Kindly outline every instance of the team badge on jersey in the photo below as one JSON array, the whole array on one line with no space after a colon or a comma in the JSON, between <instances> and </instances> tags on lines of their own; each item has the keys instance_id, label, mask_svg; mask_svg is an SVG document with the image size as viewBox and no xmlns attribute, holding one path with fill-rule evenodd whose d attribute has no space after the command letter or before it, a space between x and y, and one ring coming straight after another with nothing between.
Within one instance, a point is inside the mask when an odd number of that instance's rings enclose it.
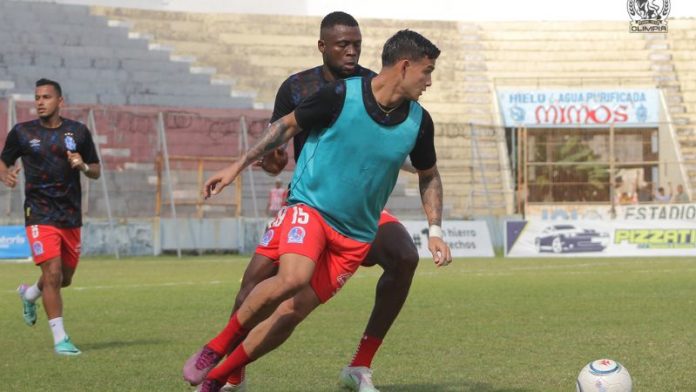
<instances>
[{"instance_id":1,"label":"team badge on jersey","mask_svg":"<svg viewBox=\"0 0 696 392\"><path fill-rule=\"evenodd\" d=\"M260 243L263 246L268 246L274 236L274 230L272 229L268 229L264 234Z\"/></svg>"},{"instance_id":2,"label":"team badge on jersey","mask_svg":"<svg viewBox=\"0 0 696 392\"><path fill-rule=\"evenodd\" d=\"M35 241L32 246L34 255L37 256L43 255L44 251L43 245L41 241Z\"/></svg>"},{"instance_id":3,"label":"team badge on jersey","mask_svg":"<svg viewBox=\"0 0 696 392\"><path fill-rule=\"evenodd\" d=\"M69 134L65 136L64 140L66 149L70 151L76 151L77 148L76 143L72 135Z\"/></svg>"},{"instance_id":4,"label":"team badge on jersey","mask_svg":"<svg viewBox=\"0 0 696 392\"><path fill-rule=\"evenodd\" d=\"M287 243L292 243L301 244L304 242L304 238L306 234L305 230L303 227L297 226L292 228L291 228L289 232L288 231Z\"/></svg>"},{"instance_id":5,"label":"team badge on jersey","mask_svg":"<svg viewBox=\"0 0 696 392\"><path fill-rule=\"evenodd\" d=\"M41 142L40 139L35 139L37 138L33 139L29 142L31 148L35 151L39 151L40 149Z\"/></svg>"}]
</instances>

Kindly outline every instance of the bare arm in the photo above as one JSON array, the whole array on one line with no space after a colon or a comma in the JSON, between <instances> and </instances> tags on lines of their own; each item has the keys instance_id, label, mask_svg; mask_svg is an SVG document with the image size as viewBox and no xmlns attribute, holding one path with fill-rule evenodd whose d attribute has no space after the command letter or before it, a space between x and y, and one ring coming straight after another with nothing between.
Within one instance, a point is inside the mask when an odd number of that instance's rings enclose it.
<instances>
[{"instance_id":1,"label":"bare arm","mask_svg":"<svg viewBox=\"0 0 696 392\"><path fill-rule=\"evenodd\" d=\"M86 163L84 164L87 169L86 171L83 171L86 176L91 179L97 179L100 177L101 173L101 166L99 163L95 163L89 164Z\"/></svg>"},{"instance_id":2,"label":"bare arm","mask_svg":"<svg viewBox=\"0 0 696 392\"><path fill-rule=\"evenodd\" d=\"M19 165L15 165L10 168L8 168L6 164L0 159L0 182L4 183L7 187L11 188L15 187L18 181L17 177L20 170Z\"/></svg>"},{"instance_id":3,"label":"bare arm","mask_svg":"<svg viewBox=\"0 0 696 392\"><path fill-rule=\"evenodd\" d=\"M83 161L82 157L79 153L68 151L67 154L67 158L72 168L79 170L85 174L88 178L93 179L98 179L101 174L101 164L97 163L88 164Z\"/></svg>"},{"instance_id":4,"label":"bare arm","mask_svg":"<svg viewBox=\"0 0 696 392\"><path fill-rule=\"evenodd\" d=\"M258 143L246 152L240 159L243 164L242 170L262 157L270 152L282 147L286 143L295 135L301 131L297 123L294 112L291 113L281 118L268 126Z\"/></svg>"},{"instance_id":5,"label":"bare arm","mask_svg":"<svg viewBox=\"0 0 696 392\"><path fill-rule=\"evenodd\" d=\"M443 189L441 179L436 165L429 169L418 171L421 199L423 206L429 225L441 225L442 221Z\"/></svg>"},{"instance_id":6,"label":"bare arm","mask_svg":"<svg viewBox=\"0 0 696 392\"><path fill-rule=\"evenodd\" d=\"M203 194L205 198L218 194L222 189L228 185L247 167L257 161L263 156L275 150L287 142L295 135L302 131L298 125L293 111L268 126L265 131L259 142L242 155L239 159L226 168L219 171L209 178L204 185Z\"/></svg>"},{"instance_id":7,"label":"bare arm","mask_svg":"<svg viewBox=\"0 0 696 392\"><path fill-rule=\"evenodd\" d=\"M429 230L428 247L432 254L434 262L438 267L448 265L452 260L451 252L449 247L442 238L443 233L441 227L442 220L443 190L441 179L436 164L432 168L425 170L418 170L419 181L419 185L423 207L430 226Z\"/></svg>"}]
</instances>

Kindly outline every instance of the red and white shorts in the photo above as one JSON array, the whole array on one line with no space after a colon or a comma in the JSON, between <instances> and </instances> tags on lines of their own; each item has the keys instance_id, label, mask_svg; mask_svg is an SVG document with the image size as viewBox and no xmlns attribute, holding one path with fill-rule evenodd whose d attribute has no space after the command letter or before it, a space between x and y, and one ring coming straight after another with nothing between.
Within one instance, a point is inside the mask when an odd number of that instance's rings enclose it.
<instances>
[{"instance_id":1,"label":"red and white shorts","mask_svg":"<svg viewBox=\"0 0 696 392\"><path fill-rule=\"evenodd\" d=\"M34 263L38 265L50 259L60 257L64 266L75 269L79 261L81 242L81 228L59 228L47 225L32 225L26 227L26 233L31 247Z\"/></svg>"},{"instance_id":2,"label":"red and white shorts","mask_svg":"<svg viewBox=\"0 0 696 392\"><path fill-rule=\"evenodd\" d=\"M322 303L326 302L337 293L358 268L370 249L371 244L354 240L339 233L332 228L314 208L301 204L281 208L276 218L269 226L256 250L257 253L273 260L279 260L281 255L290 253L305 256L315 261L315 269L311 281L311 286Z\"/></svg>"}]
</instances>

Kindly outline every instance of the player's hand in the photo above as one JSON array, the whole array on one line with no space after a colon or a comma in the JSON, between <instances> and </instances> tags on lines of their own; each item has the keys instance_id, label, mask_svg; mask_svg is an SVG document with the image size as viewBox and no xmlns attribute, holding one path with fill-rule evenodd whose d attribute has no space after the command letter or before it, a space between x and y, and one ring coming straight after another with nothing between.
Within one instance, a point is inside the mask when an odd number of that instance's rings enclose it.
<instances>
[{"instance_id":1,"label":"player's hand","mask_svg":"<svg viewBox=\"0 0 696 392\"><path fill-rule=\"evenodd\" d=\"M289 159L288 153L284 147L276 149L268 154L258 161L254 163L254 166L262 168L265 172L273 176L280 174L287 164Z\"/></svg>"},{"instance_id":2,"label":"player's hand","mask_svg":"<svg viewBox=\"0 0 696 392\"><path fill-rule=\"evenodd\" d=\"M219 193L237 177L240 171L240 166L238 162L234 162L232 165L215 173L205 183L202 192L203 197L207 199L211 196Z\"/></svg>"},{"instance_id":3,"label":"player's hand","mask_svg":"<svg viewBox=\"0 0 696 392\"><path fill-rule=\"evenodd\" d=\"M442 238L438 237L429 237L428 243L428 247L431 252L433 256L433 260L436 266L440 267L449 265L452 261L451 251L449 247Z\"/></svg>"},{"instance_id":4,"label":"player's hand","mask_svg":"<svg viewBox=\"0 0 696 392\"><path fill-rule=\"evenodd\" d=\"M83 171L85 171L85 166L86 166L80 154L76 152L67 151L67 157L70 164L71 168L76 169Z\"/></svg>"},{"instance_id":5,"label":"player's hand","mask_svg":"<svg viewBox=\"0 0 696 392\"><path fill-rule=\"evenodd\" d=\"M17 184L18 173L21 171L21 167L17 165L10 168L3 173L0 177L0 181L10 188L14 188Z\"/></svg>"}]
</instances>

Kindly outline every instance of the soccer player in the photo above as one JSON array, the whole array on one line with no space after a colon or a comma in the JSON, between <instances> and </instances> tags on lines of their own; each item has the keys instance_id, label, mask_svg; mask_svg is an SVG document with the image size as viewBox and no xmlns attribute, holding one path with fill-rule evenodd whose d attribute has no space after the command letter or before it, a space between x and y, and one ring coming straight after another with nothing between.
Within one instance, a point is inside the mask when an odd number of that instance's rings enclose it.
<instances>
[{"instance_id":1,"label":"soccer player","mask_svg":"<svg viewBox=\"0 0 696 392\"><path fill-rule=\"evenodd\" d=\"M384 271L377 284L374 307L351 363L340 372L339 382L357 391L373 391L371 364L374 356L406 300L419 259L418 252L406 229L391 215L383 211L380 217L378 230L369 253L361 265L366 266L380 265ZM307 97L317 92L320 88L340 79L355 76L375 77L374 72L359 65L362 38L358 22L349 14L338 11L326 15L321 22L318 49L322 54L323 64L290 76L280 87L277 94L271 121L274 122L293 111ZM253 256L245 272L240 290L235 301L234 311L238 309L248 293L260 282L276 273L275 261L264 255L268 244L264 244ZM272 174L277 174L283 169L287 160L285 149L281 148L263 157L260 166ZM228 378L224 391L242 391L244 372L242 368ZM303 132L293 137L294 157L297 161L309 133Z\"/></svg>"},{"instance_id":2,"label":"soccer player","mask_svg":"<svg viewBox=\"0 0 696 392\"><path fill-rule=\"evenodd\" d=\"M276 348L288 338L296 326L314 309L337 293L364 260L377 231L380 214L396 182L401 165L408 155L418 172L423 206L430 225L429 248L438 267L451 263L451 252L441 237L442 185L435 161L433 120L416 101L431 83L431 77L440 50L417 32L401 30L384 44L381 72L373 78L352 78L334 82L303 101L294 111L271 124L258 144L231 165L215 174L204 185L203 193L205 197L217 194L237 177L243 169L288 141L296 134L307 132L307 139L300 155L291 185L289 204L270 225L263 242L269 245L265 255L271 259L279 259L278 273L256 285L220 333L187 361L184 367L184 378L194 385L202 382L199 391L219 391L231 373ZM214 368L224 355L232 352L220 366Z\"/></svg>"},{"instance_id":3,"label":"soccer player","mask_svg":"<svg viewBox=\"0 0 696 392\"><path fill-rule=\"evenodd\" d=\"M27 236L31 246L34 262L41 268L41 275L37 282L30 286L25 284L19 285L18 292L22 302L24 322L32 327L37 321L36 301L41 296L53 336L55 353L63 355L78 355L82 352L74 345L64 328L61 289L70 285L79 260L82 222L80 172L92 179L99 178L101 170L95 146L90 133L86 126L78 122L61 117L59 113L64 101L59 83L45 79L36 81L35 102L38 119L18 124L9 133L0 158L0 181L12 188L16 185L20 166L13 166L18 158L22 159L26 181L24 211Z\"/></svg>"}]
</instances>

